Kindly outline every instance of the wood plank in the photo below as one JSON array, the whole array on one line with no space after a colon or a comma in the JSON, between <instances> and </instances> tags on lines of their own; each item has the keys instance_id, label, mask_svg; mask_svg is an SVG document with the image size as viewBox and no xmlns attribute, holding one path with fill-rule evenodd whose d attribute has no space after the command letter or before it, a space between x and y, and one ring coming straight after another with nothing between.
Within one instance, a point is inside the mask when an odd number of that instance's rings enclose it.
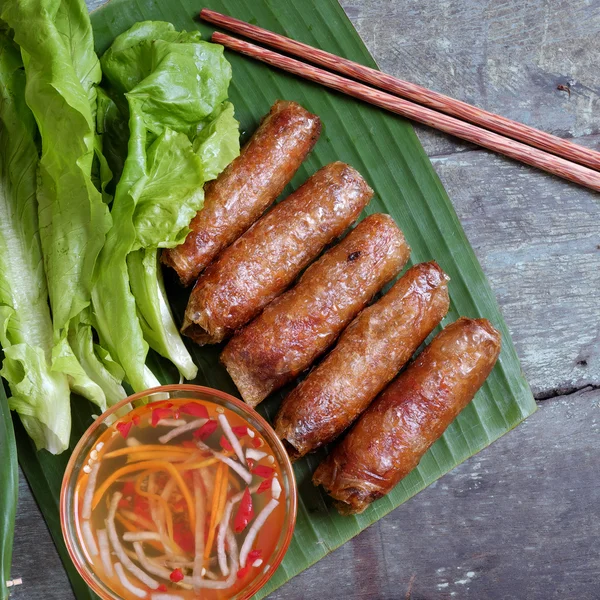
<instances>
[{"instance_id":1,"label":"wood plank","mask_svg":"<svg viewBox=\"0 0 600 600\"><path fill-rule=\"evenodd\" d=\"M600 503L597 468L600 433L600 390L587 390L540 403L540 409L522 425L476 455L347 544L275 592L270 598L290 600L321 597L325 591L332 600L354 600L378 598L509 599L548 600L552 598L577 598L581 600L596 600L600 569L600 550L595 542L600 536L597 508ZM46 529L28 489L22 479L13 573L25 582L13 592L12 600L73 600L73 596Z\"/></svg>"},{"instance_id":2,"label":"wood plank","mask_svg":"<svg viewBox=\"0 0 600 600\"><path fill-rule=\"evenodd\" d=\"M541 403L540 410L519 427L464 463L353 540L274 593L272 599L291 600L320 597L326 592L330 599L410 598L414 600L434 598L442 600L461 599L543 600L570 598L597 600L600 575L600 551L596 544L600 531L597 509L600 499L597 471L600 427L600 390L581 392Z\"/></svg>"},{"instance_id":3,"label":"wood plank","mask_svg":"<svg viewBox=\"0 0 600 600\"><path fill-rule=\"evenodd\" d=\"M452 201L471 244L491 284L513 337L526 376L537 398L566 393L586 385L600 385L600 205L598 195L497 156L477 151L431 159Z\"/></svg>"},{"instance_id":4,"label":"wood plank","mask_svg":"<svg viewBox=\"0 0 600 600\"><path fill-rule=\"evenodd\" d=\"M563 137L577 137L600 133L600 83L597 60L600 49L600 14L597 3L586 0L531 0L524 2L505 0L464 0L457 2L430 0L399 2L392 0L341 0L342 5L382 70L397 76ZM429 154L447 154L459 147L454 140L427 132L421 137ZM570 85L571 94L556 89L559 84Z\"/></svg>"},{"instance_id":5,"label":"wood plank","mask_svg":"<svg viewBox=\"0 0 600 600\"><path fill-rule=\"evenodd\" d=\"M583 189L424 128L416 128L449 195L502 308L526 374L537 399L565 393L589 384L600 386L600 227L599 195ZM557 1L550 6L543 0L524 3L470 0L449 3L430 0L397 3L392 0L341 0L343 6L381 68L387 72L564 137L584 137L576 141L590 147L600 147L600 83L597 66L599 46L600 10L587 0ZM556 85L570 83L571 95L556 89Z\"/></svg>"}]
</instances>

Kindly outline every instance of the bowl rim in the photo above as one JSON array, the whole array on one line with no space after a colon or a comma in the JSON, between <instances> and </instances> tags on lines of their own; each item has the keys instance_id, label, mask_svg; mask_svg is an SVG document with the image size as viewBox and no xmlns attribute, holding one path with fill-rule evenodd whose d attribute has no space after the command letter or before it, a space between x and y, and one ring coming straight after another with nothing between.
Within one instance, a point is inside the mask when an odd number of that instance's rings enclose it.
<instances>
[{"instance_id":1,"label":"bowl rim","mask_svg":"<svg viewBox=\"0 0 600 600\"><path fill-rule=\"evenodd\" d=\"M88 440L105 421L123 407L149 395L160 393L179 391L187 391L212 395L231 403L245 413L250 414L264 429L269 435L269 443L276 446L283 460L280 465L290 480L289 492L290 508L289 521L281 547L269 563L269 570L265 572L247 588L241 590L240 600L248 600L268 582L277 570L287 552L294 533L297 516L298 493L294 470L287 451L271 425L253 408L241 400L221 390L205 386L185 383L186 384L170 384L154 387L128 396L109 408L96 418L79 439L70 456L62 479L59 506L59 513L62 535L70 558L79 574L90 588L102 598L110 599L103 590L99 590L97 585L91 574L91 569L86 563L81 564L75 551L75 536L69 535L66 524L68 520L67 507L68 483L71 479L76 462Z\"/></svg>"}]
</instances>

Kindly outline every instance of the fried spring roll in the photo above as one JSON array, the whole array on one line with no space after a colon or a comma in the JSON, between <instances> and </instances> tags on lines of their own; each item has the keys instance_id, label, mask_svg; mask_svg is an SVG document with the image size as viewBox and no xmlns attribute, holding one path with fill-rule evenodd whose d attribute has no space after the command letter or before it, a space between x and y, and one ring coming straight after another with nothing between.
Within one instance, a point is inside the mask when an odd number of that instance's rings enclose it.
<instances>
[{"instance_id":1,"label":"fried spring roll","mask_svg":"<svg viewBox=\"0 0 600 600\"><path fill-rule=\"evenodd\" d=\"M335 439L363 412L382 389L393 379L448 311L449 303L447 284L449 278L434 261L414 266L376 303L362 311L343 333L334 349L285 399L275 420L275 432L284 442L292 459L296 459Z\"/></svg>"},{"instance_id":2,"label":"fried spring roll","mask_svg":"<svg viewBox=\"0 0 600 600\"><path fill-rule=\"evenodd\" d=\"M295 377L306 368L333 343L343 329L380 289L400 271L408 259L410 251L402 233L389 215L377 214L366 218L341 242L308 268L295 287L269 305L260 316L234 337L225 348L221 358L244 400L253 407L268 395Z\"/></svg>"},{"instance_id":3,"label":"fried spring roll","mask_svg":"<svg viewBox=\"0 0 600 600\"><path fill-rule=\"evenodd\" d=\"M163 251L162 262L174 268L183 284L190 285L214 258L248 229L278 197L315 144L320 134L321 126L320 120L295 102L277 101L238 156L216 179L205 186L204 208L196 214L190 225L191 230L184 243L175 248Z\"/></svg>"},{"instance_id":4,"label":"fried spring roll","mask_svg":"<svg viewBox=\"0 0 600 600\"><path fill-rule=\"evenodd\" d=\"M313 476L313 484L321 484L334 499L338 511L343 514L360 513L372 502L390 492L396 484L415 468L425 453L473 398L491 371L500 353L501 343L500 335L486 319L461 318L445 328L417 358L369 407L342 441L319 466Z\"/></svg>"},{"instance_id":5,"label":"fried spring roll","mask_svg":"<svg viewBox=\"0 0 600 600\"><path fill-rule=\"evenodd\" d=\"M205 270L194 287L186 310L182 332L201 344L220 342L254 318L265 306L289 287L305 267L320 254L324 247L338 236L355 221L374 193L357 171L344 163L336 162L321 168L297 190L258 221Z\"/></svg>"}]
</instances>

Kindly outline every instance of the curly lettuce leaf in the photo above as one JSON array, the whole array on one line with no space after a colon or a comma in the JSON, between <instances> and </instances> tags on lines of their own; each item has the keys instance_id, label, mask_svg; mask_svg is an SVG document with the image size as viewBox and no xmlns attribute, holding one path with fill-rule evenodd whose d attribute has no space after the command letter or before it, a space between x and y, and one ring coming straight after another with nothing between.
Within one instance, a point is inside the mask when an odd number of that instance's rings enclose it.
<instances>
[{"instance_id":1,"label":"curly lettuce leaf","mask_svg":"<svg viewBox=\"0 0 600 600\"><path fill-rule=\"evenodd\" d=\"M198 128L198 132L193 141L194 152L198 155L202 165L203 175L205 182L216 178L240 153L239 134L239 124L234 116L234 106L229 102L223 102L208 121Z\"/></svg>"},{"instance_id":2,"label":"curly lettuce leaf","mask_svg":"<svg viewBox=\"0 0 600 600\"><path fill-rule=\"evenodd\" d=\"M158 251L154 249L136 251L129 254L128 261L129 272L132 290L136 300L140 321L145 338L154 350L174 363L183 377L188 380L195 379L198 370L177 329L168 301L158 257Z\"/></svg>"},{"instance_id":3,"label":"curly lettuce leaf","mask_svg":"<svg viewBox=\"0 0 600 600\"><path fill-rule=\"evenodd\" d=\"M91 174L94 151L95 121L92 109L94 94L93 88L100 76L98 65L94 60L89 17L83 5L76 0L7 0L3 5L2 17L14 31L14 40L21 48L27 76L26 102L36 118L42 141L42 153L39 165L39 183L37 193L39 208L40 233L55 331L59 339L71 320L89 305L95 264L111 222L108 208L92 181Z\"/></svg>"},{"instance_id":4,"label":"curly lettuce leaf","mask_svg":"<svg viewBox=\"0 0 600 600\"><path fill-rule=\"evenodd\" d=\"M51 369L51 355L53 344L53 328L50 314L39 232L36 196L36 174L38 163L38 152L35 141L36 130L33 116L25 104L25 75L19 51L7 37L0 33L0 340L4 353L4 359L0 373L8 382L12 395L9 401L10 408L18 412L26 429L38 448L45 448L53 453L60 453L68 447L71 419L67 376Z\"/></svg>"},{"instance_id":5,"label":"curly lettuce leaf","mask_svg":"<svg viewBox=\"0 0 600 600\"><path fill-rule=\"evenodd\" d=\"M181 243L187 234L190 220L203 205L203 183L214 176L239 153L238 128L231 105L225 104L231 73L230 65L223 56L223 48L200 40L199 33L177 32L171 24L159 22L143 22L135 25L117 38L101 59L106 88L100 115L103 130L111 137L112 149L122 145L109 130L118 131L119 119L127 114L129 135L127 154L115 192L112 212L113 224L98 264L98 278L93 295L94 316L102 343L123 367L128 381L136 391L148 386L145 367L148 345L174 362L186 376L192 373L191 366L171 314L160 302L164 292L157 267L153 262L157 248L170 247Z\"/></svg>"}]
</instances>

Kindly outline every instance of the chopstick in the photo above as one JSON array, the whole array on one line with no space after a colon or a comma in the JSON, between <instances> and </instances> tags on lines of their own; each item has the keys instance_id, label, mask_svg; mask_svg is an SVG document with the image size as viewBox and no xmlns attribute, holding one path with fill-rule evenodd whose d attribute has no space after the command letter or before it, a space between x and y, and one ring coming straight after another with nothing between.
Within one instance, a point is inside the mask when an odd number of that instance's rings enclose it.
<instances>
[{"instance_id":1,"label":"chopstick","mask_svg":"<svg viewBox=\"0 0 600 600\"><path fill-rule=\"evenodd\" d=\"M594 190L600 192L600 172L594 170L465 122L338 75L216 31L212 36L212 41L232 50L251 57L301 77L318 83L415 121L468 141Z\"/></svg>"},{"instance_id":2,"label":"chopstick","mask_svg":"<svg viewBox=\"0 0 600 600\"><path fill-rule=\"evenodd\" d=\"M228 30L331 70L341 73L422 105L480 126L490 130L594 169L600 170L600 153L526 125L492 113L412 83L402 80L352 61L229 16L205 8L199 13L202 19Z\"/></svg>"}]
</instances>

